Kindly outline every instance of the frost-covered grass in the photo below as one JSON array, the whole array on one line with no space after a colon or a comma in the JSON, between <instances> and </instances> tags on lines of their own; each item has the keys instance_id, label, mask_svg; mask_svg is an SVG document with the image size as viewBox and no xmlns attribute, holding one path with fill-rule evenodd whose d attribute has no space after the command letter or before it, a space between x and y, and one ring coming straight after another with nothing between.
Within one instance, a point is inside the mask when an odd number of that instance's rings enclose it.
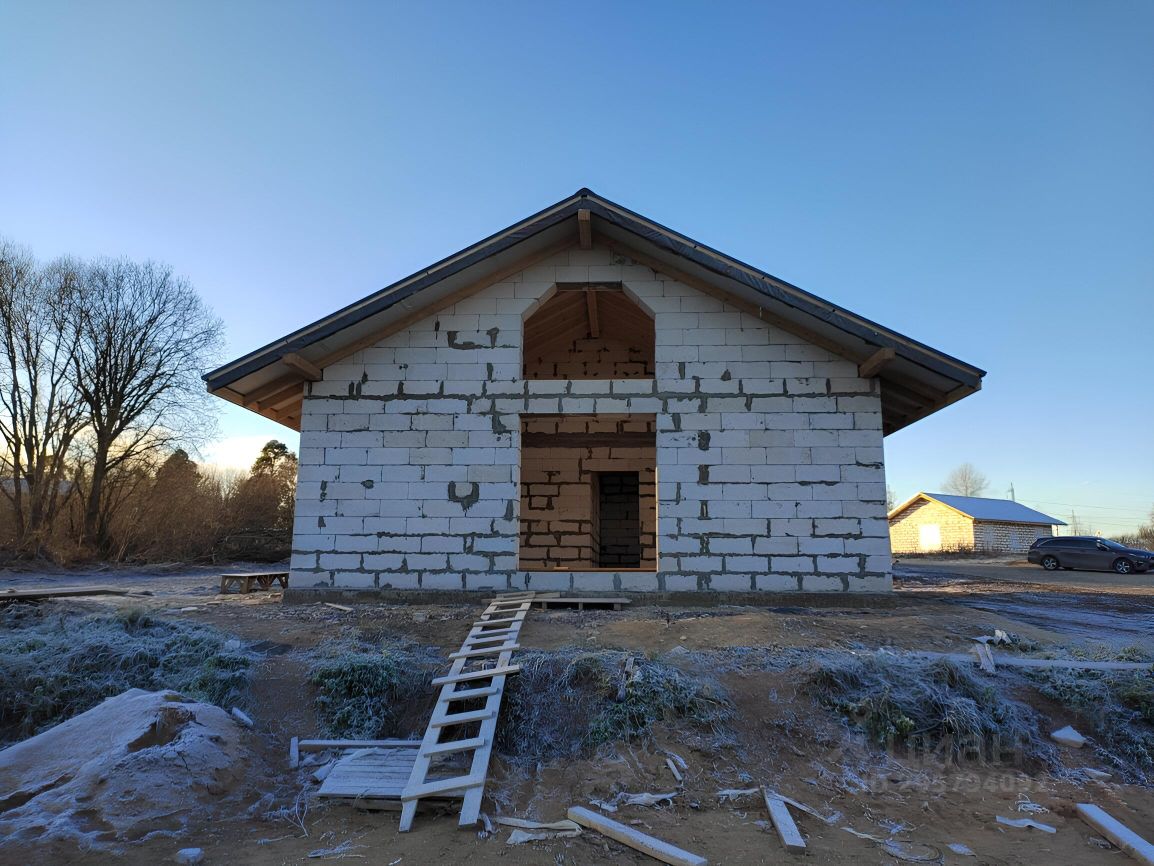
<instances>
[{"instance_id":1,"label":"frost-covered grass","mask_svg":"<svg viewBox=\"0 0 1154 866\"><path fill-rule=\"evenodd\" d=\"M176 620L162 620L135 608L118 614L91 614L63 607L16 604L0 610L0 743L20 740L87 710L103 700L133 687L151 690L171 689L194 699L229 707L242 701L248 683L250 660L243 652L224 649L227 636L207 626Z\"/></svg>"},{"instance_id":2,"label":"frost-covered grass","mask_svg":"<svg viewBox=\"0 0 1154 866\"><path fill-rule=\"evenodd\" d=\"M508 755L547 760L587 753L602 745L647 737L655 725L666 723L677 726L686 735L718 740L729 739L727 726L734 713L730 702L717 682L707 675L690 674L661 661L636 658L634 672L622 690L627 653L611 651L590 652L574 649L519 653L516 659L522 670L506 686L497 746Z\"/></svg>"},{"instance_id":3,"label":"frost-covered grass","mask_svg":"<svg viewBox=\"0 0 1154 866\"><path fill-rule=\"evenodd\" d=\"M1064 669L1029 669L1025 674L1041 694L1077 714L1090 729L1079 731L1094 738L1092 744L1101 758L1116 767L1130 780L1147 785L1154 783L1154 674L1150 671L1104 671Z\"/></svg>"},{"instance_id":4,"label":"frost-covered grass","mask_svg":"<svg viewBox=\"0 0 1154 866\"><path fill-rule=\"evenodd\" d=\"M1032 707L1006 696L1005 685L986 679L949 660L907 659L880 655L846 656L839 659L827 658L812 666L804 678L805 689L821 704L842 714L849 723L861 729L876 746L910 746L947 759L974 759L998 762L1019 761L1025 764L1051 766L1056 763L1056 750L1041 734L1040 716Z\"/></svg>"},{"instance_id":5,"label":"frost-covered grass","mask_svg":"<svg viewBox=\"0 0 1154 866\"><path fill-rule=\"evenodd\" d=\"M350 636L320 645L312 654L308 677L316 689L315 705L327 735L340 738L363 739L384 738L406 734L397 727L401 720L414 706L431 698L429 681L442 659L429 648L406 642L388 642L378 646Z\"/></svg>"}]
</instances>

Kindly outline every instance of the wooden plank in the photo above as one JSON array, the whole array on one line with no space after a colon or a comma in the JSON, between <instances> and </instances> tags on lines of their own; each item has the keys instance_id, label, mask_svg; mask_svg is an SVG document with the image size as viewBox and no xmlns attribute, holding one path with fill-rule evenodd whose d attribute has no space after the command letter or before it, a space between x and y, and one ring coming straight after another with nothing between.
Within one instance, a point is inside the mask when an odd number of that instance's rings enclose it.
<instances>
[{"instance_id":1,"label":"wooden plank","mask_svg":"<svg viewBox=\"0 0 1154 866\"><path fill-rule=\"evenodd\" d=\"M467 751L482 747L488 742L484 737L474 737L455 741L451 741L430 746L424 749L425 754L449 754L462 751Z\"/></svg>"},{"instance_id":2,"label":"wooden plank","mask_svg":"<svg viewBox=\"0 0 1154 866\"><path fill-rule=\"evenodd\" d=\"M504 644L500 646L484 648L463 650L450 654L449 659L462 659L478 657L488 655L498 654L502 652L509 651L519 648L519 644Z\"/></svg>"},{"instance_id":3,"label":"wooden plank","mask_svg":"<svg viewBox=\"0 0 1154 866\"><path fill-rule=\"evenodd\" d=\"M896 351L891 347L880 348L859 364L858 371L859 377L866 379L874 378L878 373L896 357Z\"/></svg>"},{"instance_id":4,"label":"wooden plank","mask_svg":"<svg viewBox=\"0 0 1154 866\"><path fill-rule=\"evenodd\" d=\"M567 817L585 827L596 831L624 845L672 866L707 866L708 861L703 857L691 853L651 836L647 835L583 807L575 806L568 809Z\"/></svg>"},{"instance_id":5,"label":"wooden plank","mask_svg":"<svg viewBox=\"0 0 1154 866\"><path fill-rule=\"evenodd\" d=\"M777 832L782 844L789 853L797 854L806 852L806 843L783 800L762 788L763 797L770 815L771 822Z\"/></svg>"},{"instance_id":6,"label":"wooden plank","mask_svg":"<svg viewBox=\"0 0 1154 866\"><path fill-rule=\"evenodd\" d=\"M289 766L294 769L299 766L299 739L295 736L290 739L289 760Z\"/></svg>"},{"instance_id":7,"label":"wooden plank","mask_svg":"<svg viewBox=\"0 0 1154 866\"><path fill-rule=\"evenodd\" d=\"M377 748L418 749L421 741L390 739L388 740L300 740L297 745L300 752L317 751L323 751L331 749L354 749Z\"/></svg>"},{"instance_id":8,"label":"wooden plank","mask_svg":"<svg viewBox=\"0 0 1154 866\"><path fill-rule=\"evenodd\" d=\"M280 358L282 363L299 373L308 381L318 381L322 379L323 375L321 369L311 362L296 353L287 353Z\"/></svg>"},{"instance_id":9,"label":"wooden plank","mask_svg":"<svg viewBox=\"0 0 1154 866\"><path fill-rule=\"evenodd\" d=\"M597 297L597 293L586 290L585 295L588 316L589 334L590 337L596 339L600 337L600 324L598 314Z\"/></svg>"},{"instance_id":10,"label":"wooden plank","mask_svg":"<svg viewBox=\"0 0 1154 866\"><path fill-rule=\"evenodd\" d=\"M437 678L432 681L433 686L476 680L520 672L520 665L505 665L488 669L452 674Z\"/></svg>"},{"instance_id":11,"label":"wooden plank","mask_svg":"<svg viewBox=\"0 0 1154 866\"><path fill-rule=\"evenodd\" d=\"M484 777L470 776L462 776L431 782L427 782L417 787L407 790L400 799L407 801L438 793L446 793L450 791L462 791L468 788L482 786L485 781Z\"/></svg>"},{"instance_id":12,"label":"wooden plank","mask_svg":"<svg viewBox=\"0 0 1154 866\"><path fill-rule=\"evenodd\" d=\"M1140 863L1150 866L1154 866L1154 845L1143 838L1099 807L1093 804L1080 803L1076 805L1076 811L1081 819L1101 833L1115 845Z\"/></svg>"},{"instance_id":13,"label":"wooden plank","mask_svg":"<svg viewBox=\"0 0 1154 866\"><path fill-rule=\"evenodd\" d=\"M577 210L578 232L580 249L584 250L588 250L592 249L592 239L591 214L589 210L583 208Z\"/></svg>"},{"instance_id":14,"label":"wooden plank","mask_svg":"<svg viewBox=\"0 0 1154 866\"><path fill-rule=\"evenodd\" d=\"M97 595L115 595L122 596L130 594L128 590L104 586L94 587L66 587L51 589L25 589L13 588L0 590L0 602L7 601L32 600L56 598L90 596Z\"/></svg>"},{"instance_id":15,"label":"wooden plank","mask_svg":"<svg viewBox=\"0 0 1154 866\"><path fill-rule=\"evenodd\" d=\"M495 686L488 686L479 688L448 692L442 693L441 699L448 701L456 701L471 700L483 697L488 697L499 693L500 689Z\"/></svg>"},{"instance_id":16,"label":"wooden plank","mask_svg":"<svg viewBox=\"0 0 1154 866\"><path fill-rule=\"evenodd\" d=\"M497 715L497 710L487 708L479 710L459 713L447 714L440 719L436 719L430 722L430 727L445 727L493 718Z\"/></svg>"}]
</instances>

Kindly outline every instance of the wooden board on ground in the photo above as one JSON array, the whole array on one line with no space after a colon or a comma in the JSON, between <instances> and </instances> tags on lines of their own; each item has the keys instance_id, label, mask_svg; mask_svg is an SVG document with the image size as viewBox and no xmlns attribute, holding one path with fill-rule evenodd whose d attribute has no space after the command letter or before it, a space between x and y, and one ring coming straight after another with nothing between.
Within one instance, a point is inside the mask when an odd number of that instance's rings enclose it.
<instances>
[{"instance_id":1,"label":"wooden board on ground","mask_svg":"<svg viewBox=\"0 0 1154 866\"><path fill-rule=\"evenodd\" d=\"M122 596L130 594L129 590L121 589L105 586L95 586L93 587L64 587L48 589L22 589L16 588L0 590L0 603L16 601L33 601L46 599L103 595L115 595Z\"/></svg>"},{"instance_id":2,"label":"wooden board on ground","mask_svg":"<svg viewBox=\"0 0 1154 866\"><path fill-rule=\"evenodd\" d=\"M374 748L359 750L338 760L323 781L317 796L328 798L363 799L399 798L408 781L418 753L418 746L401 748Z\"/></svg>"},{"instance_id":3,"label":"wooden board on ground","mask_svg":"<svg viewBox=\"0 0 1154 866\"><path fill-rule=\"evenodd\" d=\"M651 836L645 834L583 807L574 806L568 809L567 817L584 827L594 830L622 844L672 866L707 866L707 860L703 857L691 853Z\"/></svg>"},{"instance_id":4,"label":"wooden board on ground","mask_svg":"<svg viewBox=\"0 0 1154 866\"><path fill-rule=\"evenodd\" d=\"M1076 810L1081 819L1101 833L1111 842L1140 863L1150 866L1154 866L1154 845L1140 836L1096 805L1083 803L1076 805Z\"/></svg>"},{"instance_id":5,"label":"wooden board on ground","mask_svg":"<svg viewBox=\"0 0 1154 866\"><path fill-rule=\"evenodd\" d=\"M788 852L797 854L806 852L806 844L802 835L792 817L784 800L772 794L763 787L762 792L773 825L783 845Z\"/></svg>"}]
</instances>

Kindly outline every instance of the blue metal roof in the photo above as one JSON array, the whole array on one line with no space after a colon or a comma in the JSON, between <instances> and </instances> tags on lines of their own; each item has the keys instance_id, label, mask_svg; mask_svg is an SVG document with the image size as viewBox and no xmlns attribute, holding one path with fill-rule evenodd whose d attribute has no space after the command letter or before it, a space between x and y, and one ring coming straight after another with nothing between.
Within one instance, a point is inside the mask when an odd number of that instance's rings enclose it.
<instances>
[{"instance_id":1,"label":"blue metal roof","mask_svg":"<svg viewBox=\"0 0 1154 866\"><path fill-rule=\"evenodd\" d=\"M1011 500L983 498L933 493L924 493L923 495L955 509L977 520L1067 526L1065 522L1030 508Z\"/></svg>"}]
</instances>

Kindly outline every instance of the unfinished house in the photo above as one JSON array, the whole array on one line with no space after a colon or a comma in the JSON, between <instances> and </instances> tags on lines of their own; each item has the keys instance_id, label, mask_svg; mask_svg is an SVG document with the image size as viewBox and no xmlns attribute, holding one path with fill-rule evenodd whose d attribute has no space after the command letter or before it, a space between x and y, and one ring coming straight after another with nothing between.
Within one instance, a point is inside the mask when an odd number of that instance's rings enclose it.
<instances>
[{"instance_id":1,"label":"unfinished house","mask_svg":"<svg viewBox=\"0 0 1154 866\"><path fill-rule=\"evenodd\" d=\"M1066 526L1065 522L1010 500L921 492L892 510L889 515L892 552L896 554L974 551L993 553L1025 553L1037 538L1052 536L1054 526Z\"/></svg>"},{"instance_id":2,"label":"unfinished house","mask_svg":"<svg viewBox=\"0 0 1154 866\"><path fill-rule=\"evenodd\" d=\"M891 585L882 437L979 390L983 371L878 325L653 222L585 189L511 227L205 376L210 391L302 433L290 585L297 591L309 588L622 591L884 591Z\"/></svg>"}]
</instances>

